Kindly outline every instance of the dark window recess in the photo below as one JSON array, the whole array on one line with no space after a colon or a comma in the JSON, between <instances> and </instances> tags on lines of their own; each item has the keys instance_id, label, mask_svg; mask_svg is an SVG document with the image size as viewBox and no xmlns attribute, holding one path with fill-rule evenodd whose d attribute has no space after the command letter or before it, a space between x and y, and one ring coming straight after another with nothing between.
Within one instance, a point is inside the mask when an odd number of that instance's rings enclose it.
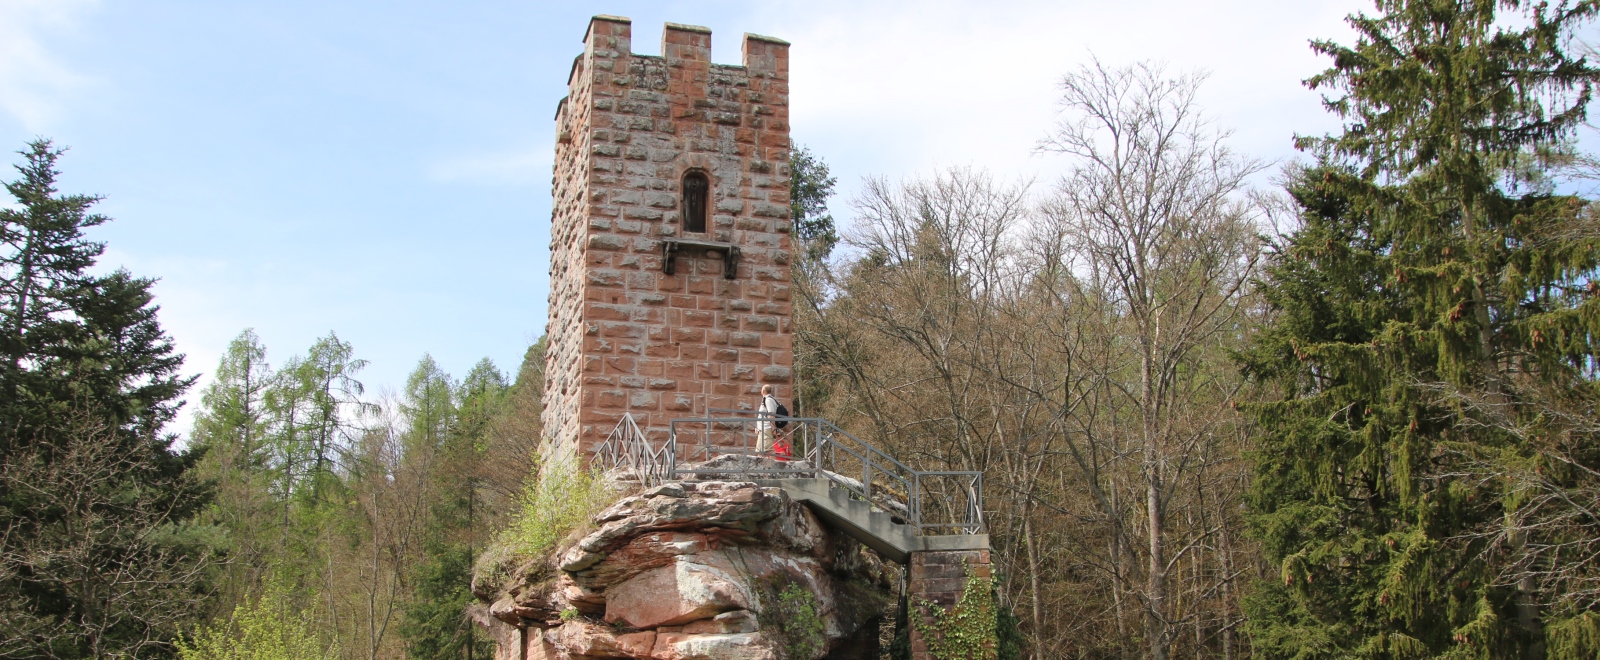
<instances>
[{"instance_id":1,"label":"dark window recess","mask_svg":"<svg viewBox=\"0 0 1600 660\"><path fill-rule=\"evenodd\" d=\"M683 191L683 230L687 232L704 233L707 225L709 181L705 174L698 172L690 172L684 176L682 187Z\"/></svg>"}]
</instances>

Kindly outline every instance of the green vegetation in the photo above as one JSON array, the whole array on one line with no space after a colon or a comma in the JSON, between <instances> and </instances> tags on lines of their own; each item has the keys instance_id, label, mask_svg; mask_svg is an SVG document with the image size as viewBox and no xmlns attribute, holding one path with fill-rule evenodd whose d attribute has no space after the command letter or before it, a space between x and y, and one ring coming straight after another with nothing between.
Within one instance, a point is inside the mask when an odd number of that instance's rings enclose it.
<instances>
[{"instance_id":1,"label":"green vegetation","mask_svg":"<svg viewBox=\"0 0 1600 660\"><path fill-rule=\"evenodd\" d=\"M600 475L577 467L574 461L567 459L544 466L538 477L528 483L518 503L520 511L501 535L501 541L522 557L542 557L571 533L588 523L589 519L617 499L618 494L610 489Z\"/></svg>"},{"instance_id":2,"label":"green vegetation","mask_svg":"<svg viewBox=\"0 0 1600 660\"><path fill-rule=\"evenodd\" d=\"M411 658L460 658L470 645L476 657L492 657L493 649L490 641L473 633L473 625L465 616L466 608L476 601L470 590L470 573L473 558L465 545L439 545L425 553L426 558L415 568L412 594L404 605L404 615L398 631L407 644L407 656Z\"/></svg>"},{"instance_id":3,"label":"green vegetation","mask_svg":"<svg viewBox=\"0 0 1600 660\"><path fill-rule=\"evenodd\" d=\"M218 616L251 602L271 584L305 609L321 639L336 640L345 655L427 658L491 657L493 644L466 617L474 559L506 521L533 467L543 352L536 345L514 385L485 359L458 383L424 355L397 396L373 402L357 377L365 364L350 345L331 334L275 369L259 339L248 329L233 342L201 399L190 442L208 452L197 470L218 487L216 501L204 513L226 553L215 600Z\"/></svg>"},{"instance_id":4,"label":"green vegetation","mask_svg":"<svg viewBox=\"0 0 1600 660\"><path fill-rule=\"evenodd\" d=\"M294 607L285 589L272 585L260 597L238 605L225 620L197 630L191 638L177 640L178 657L182 660L310 660L338 658L340 654L337 647L320 639L312 612Z\"/></svg>"},{"instance_id":5,"label":"green vegetation","mask_svg":"<svg viewBox=\"0 0 1600 660\"><path fill-rule=\"evenodd\" d=\"M1308 84L1334 93L1327 106L1347 122L1342 134L1299 141L1319 158L1315 166L1293 173L1288 186L1303 224L1278 245L1263 290L1276 313L1244 358L1248 372L1282 399L1252 407L1259 433L1251 501L1270 576L1247 603L1248 631L1262 657L1595 657L1584 628L1595 602L1572 597L1587 574L1563 548L1592 547L1593 523L1572 524L1573 509L1548 498L1553 492L1574 495L1600 465L1592 426L1562 422L1595 410L1600 300L1595 297L1600 242L1588 201L1554 191L1599 74L1573 39L1600 9L1593 3L1473 2L1380 2L1378 15L1354 17L1357 44L1314 43L1335 64Z\"/></svg>"},{"instance_id":6,"label":"green vegetation","mask_svg":"<svg viewBox=\"0 0 1600 660\"><path fill-rule=\"evenodd\" d=\"M791 215L795 236L802 247L803 254L813 261L825 260L840 240L833 217L828 212L827 201L833 194L837 179L831 176L827 164L804 146L799 146L790 153L790 185Z\"/></svg>"},{"instance_id":7,"label":"green vegetation","mask_svg":"<svg viewBox=\"0 0 1600 660\"><path fill-rule=\"evenodd\" d=\"M797 145L790 153L790 184L791 218L798 257L791 265L791 280L802 291L811 291L811 296L823 295L820 289L824 288L829 258L840 239L832 216L828 211L828 201L833 196L837 180L831 176L827 163L804 146ZM803 416L822 401L818 398L827 396L828 388L820 385L815 373L815 367L822 357L819 347L807 342L798 342L795 346L796 393L792 402L792 414Z\"/></svg>"},{"instance_id":8,"label":"green vegetation","mask_svg":"<svg viewBox=\"0 0 1600 660\"><path fill-rule=\"evenodd\" d=\"M773 640L785 660L810 660L821 656L826 647L825 625L817 599L811 591L786 574L778 574L762 580L759 586L763 608L759 615L760 629Z\"/></svg>"},{"instance_id":9,"label":"green vegetation","mask_svg":"<svg viewBox=\"0 0 1600 660\"><path fill-rule=\"evenodd\" d=\"M0 207L0 658L50 658L149 657L171 653L173 640L202 613L213 557L213 531L195 521L210 496L207 488L190 474L200 451L173 451L174 437L164 432L192 379L179 373L183 362L158 322L150 281L119 269L106 274L95 267L106 246L85 237L85 231L110 220L91 211L99 197L61 194L56 187L61 149L39 139L23 150L18 179L5 184L15 206Z\"/></svg>"},{"instance_id":10,"label":"green vegetation","mask_svg":"<svg viewBox=\"0 0 1600 660\"><path fill-rule=\"evenodd\" d=\"M1015 615L1011 607L1001 605L997 605L996 644L996 654L997 660L1020 660L1025 657L1027 641L1021 629L1021 622Z\"/></svg>"},{"instance_id":11,"label":"green vegetation","mask_svg":"<svg viewBox=\"0 0 1600 660\"><path fill-rule=\"evenodd\" d=\"M970 565L966 567L966 584L962 594L955 605L948 609L927 601L920 602L910 620L935 660L996 660L1000 657L999 619L1000 613L995 596L995 586L991 577L975 575Z\"/></svg>"}]
</instances>

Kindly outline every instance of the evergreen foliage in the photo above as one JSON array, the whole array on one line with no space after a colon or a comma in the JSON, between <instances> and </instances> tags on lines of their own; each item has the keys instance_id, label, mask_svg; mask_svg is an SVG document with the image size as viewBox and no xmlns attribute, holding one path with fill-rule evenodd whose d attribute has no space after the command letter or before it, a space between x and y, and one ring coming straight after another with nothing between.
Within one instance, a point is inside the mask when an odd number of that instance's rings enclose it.
<instances>
[{"instance_id":1,"label":"evergreen foliage","mask_svg":"<svg viewBox=\"0 0 1600 660\"><path fill-rule=\"evenodd\" d=\"M1022 660L1025 656L1026 645L1027 641L1021 630L1021 622L1017 617L1011 607L1002 605L997 608L996 636L997 640L997 660Z\"/></svg>"},{"instance_id":2,"label":"evergreen foliage","mask_svg":"<svg viewBox=\"0 0 1600 660\"><path fill-rule=\"evenodd\" d=\"M470 589L473 556L471 548L461 544L451 545L437 544L429 548L427 559L418 568L413 578L414 592L405 607L405 618L400 627L401 636L407 641L407 656L411 658L443 660L468 657L493 658L492 642L487 637L475 633L473 624L466 616L467 607L476 601Z\"/></svg>"},{"instance_id":3,"label":"evergreen foliage","mask_svg":"<svg viewBox=\"0 0 1600 660\"><path fill-rule=\"evenodd\" d=\"M790 185L791 215L796 240L811 259L825 259L831 252L839 240L833 217L828 212L827 201L833 194L837 179L831 176L827 164L807 148L801 146L792 150L790 156Z\"/></svg>"},{"instance_id":4,"label":"evergreen foliage","mask_svg":"<svg viewBox=\"0 0 1600 660\"><path fill-rule=\"evenodd\" d=\"M128 446L151 445L182 403L178 398L193 380L177 374L182 362L158 323L150 289L154 280L137 278L122 269L101 276L90 272L103 252L105 244L87 239L83 231L110 220L90 210L100 197L58 193L56 162L63 152L47 140L35 140L22 153L25 163L15 167L22 177L4 185L19 207L0 209L0 371L0 418L5 422L0 452L51 425L69 405L92 406L110 417Z\"/></svg>"},{"instance_id":5,"label":"evergreen foliage","mask_svg":"<svg viewBox=\"0 0 1600 660\"><path fill-rule=\"evenodd\" d=\"M1246 605L1254 651L1265 657L1320 658L1521 657L1594 657L1545 640L1589 613L1539 607L1548 597L1505 571L1528 546L1527 536L1498 534L1519 505L1497 469L1532 456L1527 439L1500 429L1461 401L1486 400L1517 415L1538 415L1537 402L1518 400L1527 383L1593 402L1599 316L1592 283L1600 256L1594 231L1579 231L1590 212L1586 201L1551 192L1548 171L1582 121L1597 71L1573 52L1573 32L1596 15L1595 2L1379 1L1377 16L1353 16L1357 45L1313 42L1335 64L1307 84L1339 92L1325 104L1347 122L1341 134L1297 141L1319 157L1317 166L1293 173L1289 186L1302 224L1279 244L1262 291L1277 314L1243 358L1246 371L1283 398L1251 409L1260 433L1252 495L1255 532L1276 575L1261 584Z\"/></svg>"},{"instance_id":6,"label":"evergreen foliage","mask_svg":"<svg viewBox=\"0 0 1600 660\"><path fill-rule=\"evenodd\" d=\"M794 298L803 303L827 298L827 260L840 239L827 205L837 183L824 160L803 146L797 146L790 151L790 196L795 248L798 256L791 268L792 281L796 291ZM795 346L796 391L792 402L793 414L803 416L823 403L831 391L828 383L813 377L821 354L815 342L799 341ZM804 315L808 310L804 304L797 306L798 313Z\"/></svg>"},{"instance_id":7,"label":"evergreen foliage","mask_svg":"<svg viewBox=\"0 0 1600 660\"><path fill-rule=\"evenodd\" d=\"M196 611L205 588L210 554L206 530L192 524L209 492L188 473L200 454L172 450L173 437L162 432L181 404L179 398L193 380L179 374L182 361L159 324L149 281L119 269L103 275L92 272L105 246L86 237L85 230L109 221L91 210L99 197L62 194L56 188L60 150L43 139L27 144L17 180L4 184L16 206L0 209L0 604L0 657L149 657L171 652L173 639Z\"/></svg>"}]
</instances>

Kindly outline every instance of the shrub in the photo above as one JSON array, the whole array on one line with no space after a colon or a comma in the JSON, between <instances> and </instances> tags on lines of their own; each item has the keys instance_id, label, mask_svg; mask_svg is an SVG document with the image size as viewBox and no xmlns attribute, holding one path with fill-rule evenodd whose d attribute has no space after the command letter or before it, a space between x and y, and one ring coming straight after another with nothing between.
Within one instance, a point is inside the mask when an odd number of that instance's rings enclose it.
<instances>
[{"instance_id":1,"label":"shrub","mask_svg":"<svg viewBox=\"0 0 1600 660\"><path fill-rule=\"evenodd\" d=\"M826 648L826 629L819 603L812 592L784 573L765 579L760 587L763 605L759 618L761 629L778 644L781 656L786 660L809 660L820 656Z\"/></svg>"},{"instance_id":2,"label":"shrub","mask_svg":"<svg viewBox=\"0 0 1600 660\"><path fill-rule=\"evenodd\" d=\"M324 643L318 638L311 612L294 607L284 590L270 585L265 594L253 602L247 602L237 607L226 621L202 629L197 627L193 638L176 640L180 660L300 660L339 657L338 645Z\"/></svg>"},{"instance_id":3,"label":"shrub","mask_svg":"<svg viewBox=\"0 0 1600 660\"><path fill-rule=\"evenodd\" d=\"M547 554L564 538L588 522L590 518L612 502L616 496L601 476L594 472L577 468L572 460L546 465L538 477L527 484L520 498L520 510L511 524L502 534L502 542L519 556L538 557Z\"/></svg>"}]
</instances>

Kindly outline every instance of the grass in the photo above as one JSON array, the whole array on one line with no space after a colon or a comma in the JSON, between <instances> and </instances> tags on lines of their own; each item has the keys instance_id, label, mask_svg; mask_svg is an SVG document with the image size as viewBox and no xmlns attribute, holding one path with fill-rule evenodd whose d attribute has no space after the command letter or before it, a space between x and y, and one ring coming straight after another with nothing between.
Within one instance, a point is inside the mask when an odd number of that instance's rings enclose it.
<instances>
[{"instance_id":1,"label":"grass","mask_svg":"<svg viewBox=\"0 0 1600 660\"><path fill-rule=\"evenodd\" d=\"M574 531L586 525L591 517L615 501L617 495L596 472L580 469L571 460L560 463L548 464L536 479L530 480L520 498L520 510L511 524L501 535L501 542L520 557L544 557L561 541Z\"/></svg>"}]
</instances>

